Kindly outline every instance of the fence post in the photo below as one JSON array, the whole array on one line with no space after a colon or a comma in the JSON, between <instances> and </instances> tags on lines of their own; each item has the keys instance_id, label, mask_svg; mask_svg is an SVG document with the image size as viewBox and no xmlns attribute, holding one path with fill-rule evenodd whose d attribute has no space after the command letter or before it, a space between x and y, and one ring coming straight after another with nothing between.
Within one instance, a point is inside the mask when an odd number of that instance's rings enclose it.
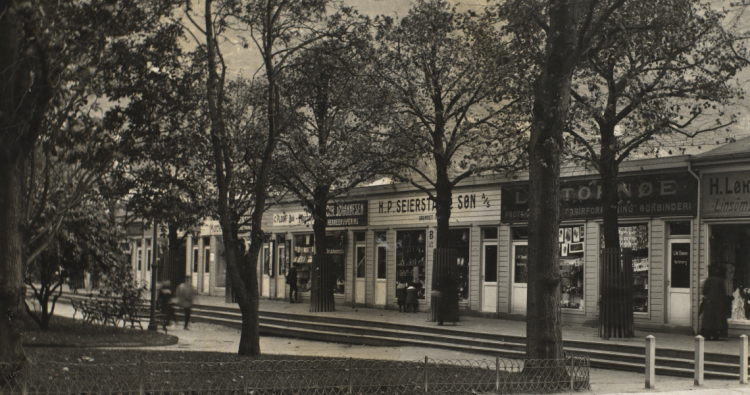
<instances>
[{"instance_id":1,"label":"fence post","mask_svg":"<svg viewBox=\"0 0 750 395\"><path fill-rule=\"evenodd\" d=\"M748 337L744 334L740 336L740 383L747 384L748 380Z\"/></svg>"},{"instance_id":2,"label":"fence post","mask_svg":"<svg viewBox=\"0 0 750 395\"><path fill-rule=\"evenodd\" d=\"M353 392L353 386L352 382L353 374L353 359L351 356L349 359L349 389L348 393L351 395Z\"/></svg>"},{"instance_id":3,"label":"fence post","mask_svg":"<svg viewBox=\"0 0 750 395\"><path fill-rule=\"evenodd\" d=\"M145 389L144 391L145 381L145 359L142 359L140 364L139 381L139 394L141 395L145 395Z\"/></svg>"},{"instance_id":4,"label":"fence post","mask_svg":"<svg viewBox=\"0 0 750 395\"><path fill-rule=\"evenodd\" d=\"M500 381L500 371L499 366L500 360L499 356L496 356L496 393L499 393Z\"/></svg>"},{"instance_id":5,"label":"fence post","mask_svg":"<svg viewBox=\"0 0 750 395\"><path fill-rule=\"evenodd\" d=\"M575 369L575 359L573 355L571 355L571 364L570 383L570 390L573 391L574 391L574 387Z\"/></svg>"},{"instance_id":6,"label":"fence post","mask_svg":"<svg viewBox=\"0 0 750 395\"><path fill-rule=\"evenodd\" d=\"M701 335L695 336L695 351L694 374L694 386L700 386L704 384L704 339Z\"/></svg>"},{"instance_id":7,"label":"fence post","mask_svg":"<svg viewBox=\"0 0 750 395\"><path fill-rule=\"evenodd\" d=\"M424 390L426 394L428 391L428 358L429 357L425 356L424 375Z\"/></svg>"},{"instance_id":8,"label":"fence post","mask_svg":"<svg viewBox=\"0 0 750 395\"><path fill-rule=\"evenodd\" d=\"M245 372L244 389L244 393L245 395L249 395L249 388L250 374L251 368L249 359L245 359L244 364Z\"/></svg>"},{"instance_id":9,"label":"fence post","mask_svg":"<svg viewBox=\"0 0 750 395\"><path fill-rule=\"evenodd\" d=\"M23 377L22 380L22 395L28 395L28 384L29 366L30 362L28 359L24 361L22 365L22 369L21 373Z\"/></svg>"},{"instance_id":10,"label":"fence post","mask_svg":"<svg viewBox=\"0 0 750 395\"><path fill-rule=\"evenodd\" d=\"M655 380L655 340L654 336L650 335L646 337L645 350L645 388L648 389L654 388Z\"/></svg>"}]
</instances>

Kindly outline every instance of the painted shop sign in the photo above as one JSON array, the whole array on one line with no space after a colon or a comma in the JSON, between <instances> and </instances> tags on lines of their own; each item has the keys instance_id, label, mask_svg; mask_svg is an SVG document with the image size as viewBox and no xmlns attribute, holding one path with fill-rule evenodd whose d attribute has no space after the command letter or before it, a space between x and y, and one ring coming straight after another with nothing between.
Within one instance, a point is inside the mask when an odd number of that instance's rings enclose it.
<instances>
[{"instance_id":1,"label":"painted shop sign","mask_svg":"<svg viewBox=\"0 0 750 395\"><path fill-rule=\"evenodd\" d=\"M750 171L718 174L707 174L703 176L701 191L702 207L701 216L705 218L724 218L745 217L750 216Z\"/></svg>"},{"instance_id":2,"label":"painted shop sign","mask_svg":"<svg viewBox=\"0 0 750 395\"><path fill-rule=\"evenodd\" d=\"M327 205L327 227L367 226L367 201L357 201L355 202L331 203ZM313 223L313 215L306 210L301 211L274 213L272 217L273 226L311 226Z\"/></svg>"},{"instance_id":3,"label":"painted shop sign","mask_svg":"<svg viewBox=\"0 0 750 395\"><path fill-rule=\"evenodd\" d=\"M697 180L688 173L669 173L661 174L620 177L619 193L620 203L618 209L619 216L624 217L671 215L695 215L697 208ZM602 191L600 179L589 180L561 181L560 203L563 219L586 219L602 217L603 211L601 199ZM508 223L528 221L528 184L502 188L502 221Z\"/></svg>"},{"instance_id":4,"label":"painted shop sign","mask_svg":"<svg viewBox=\"0 0 750 395\"><path fill-rule=\"evenodd\" d=\"M405 194L391 198L386 198L370 201L370 211L371 225L392 225L400 223L436 223L437 206L426 194L419 192L414 192L409 194ZM493 190L488 188L480 189L463 189L453 190L451 221L457 220L478 221L499 220L500 198L499 189Z\"/></svg>"}]
</instances>

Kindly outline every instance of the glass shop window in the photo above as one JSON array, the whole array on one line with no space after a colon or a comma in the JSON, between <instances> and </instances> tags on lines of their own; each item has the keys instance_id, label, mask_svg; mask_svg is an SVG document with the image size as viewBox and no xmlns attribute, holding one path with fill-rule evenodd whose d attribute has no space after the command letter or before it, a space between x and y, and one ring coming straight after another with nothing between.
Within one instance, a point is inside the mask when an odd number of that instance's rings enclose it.
<instances>
[{"instance_id":1,"label":"glass shop window","mask_svg":"<svg viewBox=\"0 0 750 395\"><path fill-rule=\"evenodd\" d=\"M425 299L425 230L417 230L415 231L398 231L396 243L396 269L398 282L404 282L417 288L419 299Z\"/></svg>"},{"instance_id":2,"label":"glass shop window","mask_svg":"<svg viewBox=\"0 0 750 395\"><path fill-rule=\"evenodd\" d=\"M584 225L577 225L575 226L561 226L559 229L559 266L562 278L561 283L561 307L565 309L578 309L582 310L584 307L584 264L585 260L584 247Z\"/></svg>"},{"instance_id":3,"label":"glass shop window","mask_svg":"<svg viewBox=\"0 0 750 395\"><path fill-rule=\"evenodd\" d=\"M458 252L457 259L457 266L459 301L468 301L469 297L469 266L470 250L469 246L470 238L470 229L451 229L449 232L449 244L446 248L454 249Z\"/></svg>"},{"instance_id":4,"label":"glass shop window","mask_svg":"<svg viewBox=\"0 0 750 395\"><path fill-rule=\"evenodd\" d=\"M632 254L633 290L634 312L648 312L649 273L650 269L649 246L649 232L647 224L630 224L619 226L620 249L630 248ZM601 249L604 249L604 236L602 231L600 244Z\"/></svg>"},{"instance_id":5,"label":"glass shop window","mask_svg":"<svg viewBox=\"0 0 750 395\"><path fill-rule=\"evenodd\" d=\"M310 281L310 270L314 253L314 234L307 234L303 235L294 235L294 256L293 261L296 265L298 273L298 286L299 292L309 292L311 284Z\"/></svg>"}]
</instances>

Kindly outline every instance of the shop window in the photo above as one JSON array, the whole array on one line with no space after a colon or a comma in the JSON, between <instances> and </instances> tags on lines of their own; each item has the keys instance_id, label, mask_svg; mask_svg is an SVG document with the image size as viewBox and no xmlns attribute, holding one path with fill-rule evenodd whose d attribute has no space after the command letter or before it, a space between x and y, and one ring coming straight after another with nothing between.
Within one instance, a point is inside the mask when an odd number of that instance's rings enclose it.
<instances>
[{"instance_id":1,"label":"shop window","mask_svg":"<svg viewBox=\"0 0 750 395\"><path fill-rule=\"evenodd\" d=\"M469 297L469 253L470 229L451 229L449 232L449 243L447 247L448 248L457 250L457 269L459 301L467 301Z\"/></svg>"},{"instance_id":2,"label":"shop window","mask_svg":"<svg viewBox=\"0 0 750 395\"><path fill-rule=\"evenodd\" d=\"M339 294L343 295L345 291L346 278L345 265L345 232L334 232L326 235L326 253L329 257L332 271L331 274L335 279L334 294Z\"/></svg>"},{"instance_id":3,"label":"shop window","mask_svg":"<svg viewBox=\"0 0 750 395\"><path fill-rule=\"evenodd\" d=\"M683 236L691 234L690 223L689 221L682 221L680 222L673 222L669 223L669 236Z\"/></svg>"},{"instance_id":4,"label":"shop window","mask_svg":"<svg viewBox=\"0 0 750 395\"><path fill-rule=\"evenodd\" d=\"M387 237L385 232L380 233L376 234L377 252L377 256L376 279L386 279L386 271L387 267L386 262L386 252L388 248L387 241Z\"/></svg>"},{"instance_id":5,"label":"shop window","mask_svg":"<svg viewBox=\"0 0 750 395\"><path fill-rule=\"evenodd\" d=\"M567 309L584 309L584 304L583 300L584 290L584 226L561 226L559 229L559 266L562 278L561 283L561 307Z\"/></svg>"},{"instance_id":6,"label":"shop window","mask_svg":"<svg viewBox=\"0 0 750 395\"><path fill-rule=\"evenodd\" d=\"M294 258L293 262L296 264L298 271L298 286L299 292L309 292L310 288L310 270L314 253L314 235L310 234L305 235L296 235L294 238Z\"/></svg>"},{"instance_id":7,"label":"shop window","mask_svg":"<svg viewBox=\"0 0 750 395\"><path fill-rule=\"evenodd\" d=\"M635 224L631 225L623 225L619 226L619 231L620 245L621 249L631 249L633 276L633 300L635 312L648 312L649 273L650 269L649 252L649 232L647 224ZM600 243L601 250L604 250L604 237L602 232Z\"/></svg>"},{"instance_id":8,"label":"shop window","mask_svg":"<svg viewBox=\"0 0 750 395\"><path fill-rule=\"evenodd\" d=\"M528 229L526 228L512 228L513 240L528 240Z\"/></svg>"},{"instance_id":9,"label":"shop window","mask_svg":"<svg viewBox=\"0 0 750 395\"><path fill-rule=\"evenodd\" d=\"M493 282L497 282L497 275L498 271L497 264L497 245L492 244L490 245L485 245L484 254L485 252L484 263L484 283Z\"/></svg>"},{"instance_id":10,"label":"shop window","mask_svg":"<svg viewBox=\"0 0 750 395\"><path fill-rule=\"evenodd\" d=\"M498 236L498 231L497 227L491 227L487 228L482 228L482 239L485 240L497 240Z\"/></svg>"},{"instance_id":11,"label":"shop window","mask_svg":"<svg viewBox=\"0 0 750 395\"><path fill-rule=\"evenodd\" d=\"M193 256L192 260L193 272L196 273L198 272L199 252L199 250L196 246L193 250Z\"/></svg>"},{"instance_id":12,"label":"shop window","mask_svg":"<svg viewBox=\"0 0 750 395\"><path fill-rule=\"evenodd\" d=\"M711 227L710 246L710 256L708 272L725 280L726 301L724 314L726 318L731 318L733 322L747 322L750 318L750 225L715 225Z\"/></svg>"},{"instance_id":13,"label":"shop window","mask_svg":"<svg viewBox=\"0 0 750 395\"><path fill-rule=\"evenodd\" d=\"M425 231L419 230L417 231L401 231L397 232L396 248L396 260L397 282L403 282L418 289L418 297L423 300L425 296Z\"/></svg>"}]
</instances>

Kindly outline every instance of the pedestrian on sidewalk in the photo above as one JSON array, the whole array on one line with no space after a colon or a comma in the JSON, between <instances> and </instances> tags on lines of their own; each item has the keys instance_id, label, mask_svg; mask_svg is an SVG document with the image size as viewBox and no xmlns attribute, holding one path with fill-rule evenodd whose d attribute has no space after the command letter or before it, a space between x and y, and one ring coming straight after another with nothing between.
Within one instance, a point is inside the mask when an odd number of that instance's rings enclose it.
<instances>
[{"instance_id":1,"label":"pedestrian on sidewalk","mask_svg":"<svg viewBox=\"0 0 750 395\"><path fill-rule=\"evenodd\" d=\"M397 286L396 291L397 301L399 308L399 312L406 312L407 308L406 304L407 292L407 285L405 281L401 280Z\"/></svg>"},{"instance_id":2,"label":"pedestrian on sidewalk","mask_svg":"<svg viewBox=\"0 0 750 395\"><path fill-rule=\"evenodd\" d=\"M184 329L188 331L188 328L191 312L192 303L195 295L195 291L191 284L191 280L190 276L186 276L186 278L184 282L177 287L176 291L178 304L183 307L184 311Z\"/></svg>"},{"instance_id":3,"label":"pedestrian on sidewalk","mask_svg":"<svg viewBox=\"0 0 750 395\"><path fill-rule=\"evenodd\" d=\"M173 307L171 303L172 295L171 288L171 282L168 280L166 280L161 283L158 293L157 299L157 303L162 313L165 317L165 331L167 326L171 325L172 320L176 323L177 321Z\"/></svg>"},{"instance_id":4,"label":"pedestrian on sidewalk","mask_svg":"<svg viewBox=\"0 0 750 395\"><path fill-rule=\"evenodd\" d=\"M298 296L297 273L296 263L292 263L292 265L288 272L286 279L286 284L290 285L289 297L291 303L299 302Z\"/></svg>"},{"instance_id":5,"label":"pedestrian on sidewalk","mask_svg":"<svg viewBox=\"0 0 750 395\"><path fill-rule=\"evenodd\" d=\"M700 334L707 340L720 340L720 336L728 336L728 326L724 308L725 288L725 280L723 277L723 271L719 265L713 264L709 266L709 276L705 281L703 287L703 293L704 297L699 310L699 315L702 315Z\"/></svg>"},{"instance_id":6,"label":"pedestrian on sidewalk","mask_svg":"<svg viewBox=\"0 0 750 395\"><path fill-rule=\"evenodd\" d=\"M406 290L407 294L406 299L406 313L411 309L412 312L416 313L418 308L418 291L412 283Z\"/></svg>"}]
</instances>

